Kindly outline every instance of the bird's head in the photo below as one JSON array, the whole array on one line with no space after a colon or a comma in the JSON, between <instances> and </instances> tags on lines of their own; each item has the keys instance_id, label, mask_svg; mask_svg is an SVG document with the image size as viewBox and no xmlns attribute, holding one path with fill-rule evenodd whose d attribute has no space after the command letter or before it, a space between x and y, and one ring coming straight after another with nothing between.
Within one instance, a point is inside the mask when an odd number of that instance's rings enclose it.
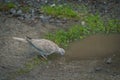
<instances>
[{"instance_id":1,"label":"bird's head","mask_svg":"<svg viewBox=\"0 0 120 80\"><path fill-rule=\"evenodd\" d=\"M62 56L63 55L65 54L65 50L63 48L59 48L59 52Z\"/></svg>"}]
</instances>

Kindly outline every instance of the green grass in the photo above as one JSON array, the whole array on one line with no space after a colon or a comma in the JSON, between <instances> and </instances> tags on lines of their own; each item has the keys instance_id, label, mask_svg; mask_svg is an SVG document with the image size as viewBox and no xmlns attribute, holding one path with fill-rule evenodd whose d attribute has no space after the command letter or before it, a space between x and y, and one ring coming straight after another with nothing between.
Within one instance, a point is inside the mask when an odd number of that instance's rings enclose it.
<instances>
[{"instance_id":1,"label":"green grass","mask_svg":"<svg viewBox=\"0 0 120 80\"><path fill-rule=\"evenodd\" d=\"M28 73L38 65L43 61L37 56L35 56L35 57L31 59L24 64L24 68L21 68L17 70L14 72L12 77L14 78L18 76L23 75L27 73Z\"/></svg>"},{"instance_id":2,"label":"green grass","mask_svg":"<svg viewBox=\"0 0 120 80\"><path fill-rule=\"evenodd\" d=\"M64 5L57 5L53 7L46 5L48 6L45 6L41 7L41 9L45 14L50 15L57 17L64 18L64 17L67 18L77 18L78 17L78 13L73 10L73 9L68 6Z\"/></svg>"},{"instance_id":3,"label":"green grass","mask_svg":"<svg viewBox=\"0 0 120 80\"><path fill-rule=\"evenodd\" d=\"M69 43L75 40L84 38L85 36L85 34L86 36L88 32L89 33L86 28L81 27L83 26L77 25L75 25L67 31L61 30L59 30L54 33L49 33L44 37L53 41L60 46L65 47L67 47Z\"/></svg>"},{"instance_id":4,"label":"green grass","mask_svg":"<svg viewBox=\"0 0 120 80\"><path fill-rule=\"evenodd\" d=\"M120 20L116 19L110 19L105 21L104 19L100 17L101 16L97 14L95 15L89 14L91 15L89 15L86 17L85 17L84 21L85 19L86 25L86 26L91 33L97 33L101 32L106 33L115 33L120 32L120 22L119 24Z\"/></svg>"},{"instance_id":5,"label":"green grass","mask_svg":"<svg viewBox=\"0 0 120 80\"><path fill-rule=\"evenodd\" d=\"M19 76L24 75L28 73L36 67L38 67L36 66L42 63L46 64L47 63L49 62L47 60L43 61L43 59L38 56L36 56L32 58L27 61L25 62L27 63L25 63L23 68L20 68L16 70L10 74L10 76L11 74L10 79L14 79Z\"/></svg>"},{"instance_id":6,"label":"green grass","mask_svg":"<svg viewBox=\"0 0 120 80\"><path fill-rule=\"evenodd\" d=\"M100 16L98 14L94 15L92 14L90 14L86 16L84 20L86 22L86 26L91 33L96 33L102 31L104 32L105 30L105 26L104 22Z\"/></svg>"},{"instance_id":7,"label":"green grass","mask_svg":"<svg viewBox=\"0 0 120 80\"><path fill-rule=\"evenodd\" d=\"M30 11L30 6L23 6L19 8L24 12L25 12L25 13Z\"/></svg>"},{"instance_id":8,"label":"green grass","mask_svg":"<svg viewBox=\"0 0 120 80\"><path fill-rule=\"evenodd\" d=\"M111 19L113 20L109 20L107 23L106 25L105 23L105 27L106 33L113 33L120 32L120 20L116 19Z\"/></svg>"},{"instance_id":9,"label":"green grass","mask_svg":"<svg viewBox=\"0 0 120 80\"><path fill-rule=\"evenodd\" d=\"M10 2L8 3L0 3L0 11L7 11L11 9L11 8L15 8L16 6L14 3Z\"/></svg>"},{"instance_id":10,"label":"green grass","mask_svg":"<svg viewBox=\"0 0 120 80\"><path fill-rule=\"evenodd\" d=\"M53 33L49 33L44 37L53 41L59 45L63 47L67 47L69 44L71 42L75 40L82 39L89 35L99 33L108 33L106 34L111 33L120 33L120 20L113 19L107 20L105 23L104 21L98 14L94 15L91 14L89 15L85 17L84 16L85 25L76 25L76 24L66 31L64 30L59 30Z\"/></svg>"}]
</instances>

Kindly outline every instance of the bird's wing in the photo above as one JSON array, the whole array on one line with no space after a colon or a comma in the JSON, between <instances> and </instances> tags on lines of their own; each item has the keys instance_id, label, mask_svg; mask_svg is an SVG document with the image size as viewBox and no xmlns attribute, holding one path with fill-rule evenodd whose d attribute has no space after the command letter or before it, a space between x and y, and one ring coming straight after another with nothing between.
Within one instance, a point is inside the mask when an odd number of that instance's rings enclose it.
<instances>
[{"instance_id":1,"label":"bird's wing","mask_svg":"<svg viewBox=\"0 0 120 80\"><path fill-rule=\"evenodd\" d=\"M32 46L39 51L40 55L47 60L46 56L44 55L46 55L45 52L32 43L29 39L26 39L31 46Z\"/></svg>"},{"instance_id":2,"label":"bird's wing","mask_svg":"<svg viewBox=\"0 0 120 80\"><path fill-rule=\"evenodd\" d=\"M53 53L58 51L58 46L53 42L49 40L43 39L33 39L32 42L34 45L42 50L47 54L45 55L49 55Z\"/></svg>"}]
</instances>

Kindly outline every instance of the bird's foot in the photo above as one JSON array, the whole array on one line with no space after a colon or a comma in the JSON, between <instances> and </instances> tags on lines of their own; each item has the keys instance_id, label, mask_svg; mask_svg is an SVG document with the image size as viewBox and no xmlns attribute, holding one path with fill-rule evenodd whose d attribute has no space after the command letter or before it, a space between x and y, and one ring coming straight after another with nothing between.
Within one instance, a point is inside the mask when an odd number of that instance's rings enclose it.
<instances>
[{"instance_id":1,"label":"bird's foot","mask_svg":"<svg viewBox=\"0 0 120 80\"><path fill-rule=\"evenodd\" d=\"M47 60L47 57L43 55L44 56L42 56L44 60Z\"/></svg>"}]
</instances>

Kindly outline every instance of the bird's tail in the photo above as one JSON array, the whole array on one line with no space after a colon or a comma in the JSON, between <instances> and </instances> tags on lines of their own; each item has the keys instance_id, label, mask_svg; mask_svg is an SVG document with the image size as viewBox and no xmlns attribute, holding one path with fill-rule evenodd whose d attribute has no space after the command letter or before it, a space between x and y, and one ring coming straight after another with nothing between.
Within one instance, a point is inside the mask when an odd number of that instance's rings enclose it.
<instances>
[{"instance_id":1,"label":"bird's tail","mask_svg":"<svg viewBox=\"0 0 120 80\"><path fill-rule=\"evenodd\" d=\"M25 37L27 38L25 38L28 43L31 43L32 38L27 36Z\"/></svg>"},{"instance_id":2,"label":"bird's tail","mask_svg":"<svg viewBox=\"0 0 120 80\"><path fill-rule=\"evenodd\" d=\"M13 39L23 42L27 43L26 39L17 37L13 37Z\"/></svg>"}]
</instances>

